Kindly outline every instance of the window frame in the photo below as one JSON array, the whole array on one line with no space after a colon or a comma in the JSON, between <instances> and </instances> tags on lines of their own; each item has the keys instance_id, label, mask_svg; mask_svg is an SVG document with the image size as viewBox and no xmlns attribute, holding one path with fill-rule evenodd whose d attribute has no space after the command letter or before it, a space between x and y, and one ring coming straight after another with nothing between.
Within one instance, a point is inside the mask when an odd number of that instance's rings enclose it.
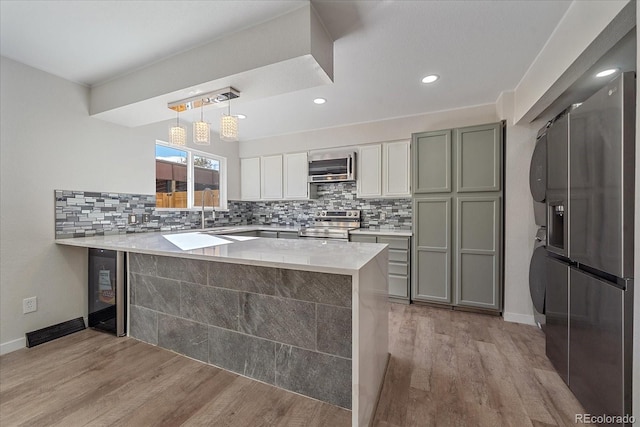
<instances>
[{"instance_id":1,"label":"window frame","mask_svg":"<svg viewBox=\"0 0 640 427\"><path fill-rule=\"evenodd\" d=\"M219 162L220 166L219 171L219 195L220 207L215 207L205 206L205 210L228 211L227 188L227 161L226 157L187 147L181 147L169 144L168 142L160 140L156 140L155 145L159 145L183 151L187 153L187 208L173 208L155 207L159 211L200 211L202 207L193 205L195 183L194 182L194 155L211 159ZM154 147L154 163L155 161L155 146ZM155 162L154 164L154 176L155 174Z\"/></svg>"}]
</instances>

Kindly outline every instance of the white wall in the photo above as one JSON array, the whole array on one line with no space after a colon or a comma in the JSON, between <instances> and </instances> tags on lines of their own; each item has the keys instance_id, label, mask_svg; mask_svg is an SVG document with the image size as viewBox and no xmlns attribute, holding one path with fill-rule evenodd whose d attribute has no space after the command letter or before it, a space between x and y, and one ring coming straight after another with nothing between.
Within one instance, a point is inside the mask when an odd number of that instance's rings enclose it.
<instances>
[{"instance_id":1,"label":"white wall","mask_svg":"<svg viewBox=\"0 0 640 427\"><path fill-rule=\"evenodd\" d=\"M538 129L543 126L543 122L528 123L513 125L514 107L514 92L505 92L500 97L496 105L499 116L507 122L505 151L505 266L504 320L535 325L533 314L534 313L530 295L528 274L530 261L534 245L534 239L538 227L535 223L533 211L533 201L529 188L529 168Z\"/></svg>"},{"instance_id":2,"label":"white wall","mask_svg":"<svg viewBox=\"0 0 640 427\"><path fill-rule=\"evenodd\" d=\"M0 56L0 161L0 353L24 346L24 333L87 314L86 305L87 298L86 285L87 263L85 250L57 246L54 242L54 189L60 189L154 194L155 190L155 170L154 151L155 139L165 139L167 124L163 123L132 129L97 120L88 116L89 89ZM228 157L230 169L231 197L239 195L238 144L225 146L214 144L210 151ZM38 296L38 309L36 313L22 314L22 298Z\"/></svg>"},{"instance_id":3,"label":"white wall","mask_svg":"<svg viewBox=\"0 0 640 427\"><path fill-rule=\"evenodd\" d=\"M545 45L519 83L515 91L514 120L518 123L532 108L541 111L547 107L537 108L537 103L545 97L549 103L562 93L547 94L557 81L562 81L565 87L557 88L558 91L564 91L578 75L572 75L577 72L581 74L591 65L583 64L582 70L568 70L576 62L589 46L626 6L631 0L596 0L584 1L578 0L572 2L569 8Z\"/></svg>"},{"instance_id":4,"label":"white wall","mask_svg":"<svg viewBox=\"0 0 640 427\"><path fill-rule=\"evenodd\" d=\"M392 141L410 138L412 133L495 122L498 121L494 104L489 104L408 117L398 118L304 132L252 140L241 142L239 156L243 158L282 153L299 152L320 149L358 145L377 142Z\"/></svg>"}]
</instances>

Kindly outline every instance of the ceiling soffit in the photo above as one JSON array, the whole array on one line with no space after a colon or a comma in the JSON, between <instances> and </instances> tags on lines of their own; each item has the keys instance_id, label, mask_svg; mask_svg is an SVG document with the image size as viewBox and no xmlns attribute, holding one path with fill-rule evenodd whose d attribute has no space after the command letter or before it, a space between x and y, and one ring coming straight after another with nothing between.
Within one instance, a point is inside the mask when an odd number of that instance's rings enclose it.
<instances>
[{"instance_id":1,"label":"ceiling soffit","mask_svg":"<svg viewBox=\"0 0 640 427\"><path fill-rule=\"evenodd\" d=\"M333 41L327 33L311 5L307 5L272 20L213 41L91 88L90 103L90 114L97 118L123 125L134 127L169 119L175 116L173 111L167 108L168 103L202 93L230 86L239 90L244 100L253 100L331 83L333 79Z\"/></svg>"}]
</instances>

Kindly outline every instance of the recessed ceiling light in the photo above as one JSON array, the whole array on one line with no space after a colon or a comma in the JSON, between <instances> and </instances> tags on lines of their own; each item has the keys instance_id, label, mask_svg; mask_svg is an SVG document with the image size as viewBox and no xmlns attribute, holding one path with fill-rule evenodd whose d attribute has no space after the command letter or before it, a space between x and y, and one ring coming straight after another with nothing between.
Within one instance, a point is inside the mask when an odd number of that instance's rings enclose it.
<instances>
[{"instance_id":1,"label":"recessed ceiling light","mask_svg":"<svg viewBox=\"0 0 640 427\"><path fill-rule=\"evenodd\" d=\"M322 104L326 103L326 99L322 98L317 98L313 100L314 103L319 105Z\"/></svg>"},{"instance_id":2,"label":"recessed ceiling light","mask_svg":"<svg viewBox=\"0 0 640 427\"><path fill-rule=\"evenodd\" d=\"M604 77L609 76L617 72L618 70L618 68L614 68L612 69L608 69L600 72L596 74L596 77Z\"/></svg>"},{"instance_id":3,"label":"recessed ceiling light","mask_svg":"<svg viewBox=\"0 0 640 427\"><path fill-rule=\"evenodd\" d=\"M434 74L430 75L425 76L422 80L422 83L432 83L439 79L439 76Z\"/></svg>"},{"instance_id":4,"label":"recessed ceiling light","mask_svg":"<svg viewBox=\"0 0 640 427\"><path fill-rule=\"evenodd\" d=\"M246 119L246 115L242 114L239 114L235 115L238 119Z\"/></svg>"}]
</instances>

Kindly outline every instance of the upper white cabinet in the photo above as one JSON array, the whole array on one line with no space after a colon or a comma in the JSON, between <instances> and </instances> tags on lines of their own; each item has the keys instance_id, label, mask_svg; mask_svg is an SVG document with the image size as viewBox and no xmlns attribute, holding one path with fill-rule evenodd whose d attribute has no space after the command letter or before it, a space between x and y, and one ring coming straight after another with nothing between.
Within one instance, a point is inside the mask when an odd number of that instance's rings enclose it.
<instances>
[{"instance_id":1,"label":"upper white cabinet","mask_svg":"<svg viewBox=\"0 0 640 427\"><path fill-rule=\"evenodd\" d=\"M276 155L274 156L267 156L261 157L260 171L261 181L261 199L283 199L283 155Z\"/></svg>"},{"instance_id":2,"label":"upper white cabinet","mask_svg":"<svg viewBox=\"0 0 640 427\"><path fill-rule=\"evenodd\" d=\"M410 196L410 141L401 141L399 142L383 143L382 170L382 191L384 196L391 196L406 197Z\"/></svg>"},{"instance_id":3,"label":"upper white cabinet","mask_svg":"<svg viewBox=\"0 0 640 427\"><path fill-rule=\"evenodd\" d=\"M382 152L380 144L374 144L360 147L358 155L357 186L357 193L359 197L377 197L381 196L382 187L381 182L381 164Z\"/></svg>"},{"instance_id":4,"label":"upper white cabinet","mask_svg":"<svg viewBox=\"0 0 640 427\"><path fill-rule=\"evenodd\" d=\"M368 198L375 197L410 197L410 141L399 141L380 144L365 145L359 148L357 188L358 197Z\"/></svg>"},{"instance_id":5,"label":"upper white cabinet","mask_svg":"<svg viewBox=\"0 0 640 427\"><path fill-rule=\"evenodd\" d=\"M302 153L286 154L284 156L284 199L304 199L308 198L308 191L309 185L307 181L308 177L308 167L307 152Z\"/></svg>"},{"instance_id":6,"label":"upper white cabinet","mask_svg":"<svg viewBox=\"0 0 640 427\"><path fill-rule=\"evenodd\" d=\"M241 173L241 196L242 200L259 200L261 197L261 190L260 157L250 158L240 159Z\"/></svg>"}]
</instances>

